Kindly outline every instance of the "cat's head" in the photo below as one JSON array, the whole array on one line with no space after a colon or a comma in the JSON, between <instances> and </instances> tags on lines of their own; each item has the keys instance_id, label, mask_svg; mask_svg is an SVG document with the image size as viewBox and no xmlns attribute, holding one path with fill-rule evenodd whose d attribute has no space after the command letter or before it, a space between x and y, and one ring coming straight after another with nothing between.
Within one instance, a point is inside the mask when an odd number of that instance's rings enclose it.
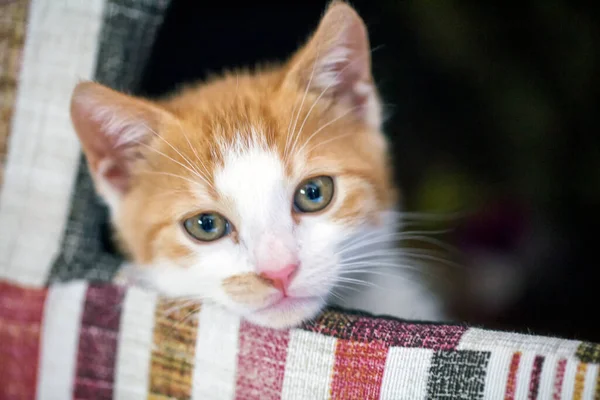
<instances>
[{"instance_id":1,"label":"cat's head","mask_svg":"<svg viewBox=\"0 0 600 400\"><path fill-rule=\"evenodd\" d=\"M119 239L139 269L139 277L166 295L206 298L226 306L253 322L274 327L289 327L314 316L323 306L330 292L343 275L345 250L360 249L360 240L368 232L389 229L390 221L385 213L394 208L395 194L387 161L386 141L380 130L381 120L380 102L371 75L369 41L363 21L350 6L336 1L328 8L312 38L286 64L253 73L236 72L180 92L170 98L154 101L132 97L88 81L78 85L73 93L71 114L97 189L110 208Z\"/></svg>"}]
</instances>

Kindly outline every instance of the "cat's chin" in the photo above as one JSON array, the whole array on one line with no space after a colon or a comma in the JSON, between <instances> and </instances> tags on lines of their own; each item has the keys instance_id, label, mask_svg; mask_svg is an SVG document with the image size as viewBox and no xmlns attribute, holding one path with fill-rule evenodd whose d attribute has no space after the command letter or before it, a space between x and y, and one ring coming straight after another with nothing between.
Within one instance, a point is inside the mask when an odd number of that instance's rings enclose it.
<instances>
[{"instance_id":1,"label":"cat's chin","mask_svg":"<svg viewBox=\"0 0 600 400\"><path fill-rule=\"evenodd\" d=\"M321 311L325 304L321 298L315 297L286 297L269 306L249 313L244 315L245 319L254 324L270 328L279 329L285 329L297 327L303 322L315 317Z\"/></svg>"}]
</instances>

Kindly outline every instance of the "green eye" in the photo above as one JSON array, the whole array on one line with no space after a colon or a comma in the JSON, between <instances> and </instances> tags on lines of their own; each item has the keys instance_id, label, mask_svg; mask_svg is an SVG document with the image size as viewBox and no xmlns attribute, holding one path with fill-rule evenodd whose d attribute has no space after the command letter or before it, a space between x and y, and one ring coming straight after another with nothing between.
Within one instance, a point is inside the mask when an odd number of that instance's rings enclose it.
<instances>
[{"instance_id":1,"label":"green eye","mask_svg":"<svg viewBox=\"0 0 600 400\"><path fill-rule=\"evenodd\" d=\"M189 218L183 221L183 226L187 233L193 238L200 241L208 242L217 240L229 234L231 230L229 222L222 216L216 213L202 213Z\"/></svg>"},{"instance_id":2,"label":"green eye","mask_svg":"<svg viewBox=\"0 0 600 400\"><path fill-rule=\"evenodd\" d=\"M329 205L333 197L334 191L334 183L332 178L327 176L322 176L305 180L296 190L294 197L294 207L297 212L309 213L321 211Z\"/></svg>"}]
</instances>

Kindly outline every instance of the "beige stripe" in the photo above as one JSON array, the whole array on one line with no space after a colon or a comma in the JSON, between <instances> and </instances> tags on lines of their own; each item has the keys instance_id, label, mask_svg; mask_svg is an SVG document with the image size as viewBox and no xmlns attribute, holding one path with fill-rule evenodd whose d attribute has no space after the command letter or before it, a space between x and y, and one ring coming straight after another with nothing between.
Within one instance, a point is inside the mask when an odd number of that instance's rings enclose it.
<instances>
[{"instance_id":1,"label":"beige stripe","mask_svg":"<svg viewBox=\"0 0 600 400\"><path fill-rule=\"evenodd\" d=\"M0 14L0 187L2 186L4 167L8 140L14 107L16 91L17 79L20 67L20 62L22 50L24 43L26 27L26 22L29 6L29 0L17 0L7 4L2 5L2 11Z\"/></svg>"},{"instance_id":2,"label":"beige stripe","mask_svg":"<svg viewBox=\"0 0 600 400\"><path fill-rule=\"evenodd\" d=\"M184 301L172 301L165 299L160 299L156 306L151 363L151 368L149 390L149 399L191 398L193 371L198 323L197 314L200 306Z\"/></svg>"}]
</instances>

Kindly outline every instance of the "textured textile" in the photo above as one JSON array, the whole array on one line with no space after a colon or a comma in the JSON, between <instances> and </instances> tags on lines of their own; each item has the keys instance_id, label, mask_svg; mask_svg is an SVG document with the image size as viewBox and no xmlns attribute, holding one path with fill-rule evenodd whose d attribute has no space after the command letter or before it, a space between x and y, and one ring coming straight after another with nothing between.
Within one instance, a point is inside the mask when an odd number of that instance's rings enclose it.
<instances>
[{"instance_id":1,"label":"textured textile","mask_svg":"<svg viewBox=\"0 0 600 400\"><path fill-rule=\"evenodd\" d=\"M134 92L169 0L22 0L0 5L0 89L2 96L0 107L0 172L3 176L0 198L0 276L20 283L39 286L51 281L78 278L110 280L121 261L106 248L104 237L106 233L106 211L96 197L68 114L69 102L73 87L81 79L92 79L122 90ZM20 56L23 37L25 42Z\"/></svg>"},{"instance_id":2,"label":"textured textile","mask_svg":"<svg viewBox=\"0 0 600 400\"><path fill-rule=\"evenodd\" d=\"M2 185L3 177L3 173L9 135L15 100L18 75L22 51L24 43L26 18L29 5L29 0L21 0L5 3L0 1L0 186Z\"/></svg>"},{"instance_id":3,"label":"textured textile","mask_svg":"<svg viewBox=\"0 0 600 400\"><path fill-rule=\"evenodd\" d=\"M254 326L211 304L200 305L162 299L142 290L76 281L56 284L47 289L29 289L4 283L0 287L0 399L33 398L36 391L39 399L75 398L84 399L478 399L598 399L600 395L600 345L585 342L486 330L463 326L417 324L329 310L312 322L293 330L273 330ZM57 335L58 325L72 328L62 341Z\"/></svg>"},{"instance_id":4,"label":"textured textile","mask_svg":"<svg viewBox=\"0 0 600 400\"><path fill-rule=\"evenodd\" d=\"M130 92L135 90L153 43L154 36L162 21L164 11L169 3L169 0L107 0L102 19L102 29L99 37L97 62L93 79L114 88ZM71 199L70 210L60 252L49 275L49 280L90 279L107 281L112 278L122 260L106 249L105 240L107 229L107 211L96 196L83 156L78 159L77 173Z\"/></svg>"},{"instance_id":5,"label":"textured textile","mask_svg":"<svg viewBox=\"0 0 600 400\"><path fill-rule=\"evenodd\" d=\"M0 190L0 276L28 285L42 285L46 282L51 265L57 254L69 211L74 179L80 152L80 146L72 127L68 112L72 90L79 79L91 78L96 55L104 0L30 0L27 26L9 138L3 184ZM3 9L11 4L0 6L0 15Z\"/></svg>"}]
</instances>

